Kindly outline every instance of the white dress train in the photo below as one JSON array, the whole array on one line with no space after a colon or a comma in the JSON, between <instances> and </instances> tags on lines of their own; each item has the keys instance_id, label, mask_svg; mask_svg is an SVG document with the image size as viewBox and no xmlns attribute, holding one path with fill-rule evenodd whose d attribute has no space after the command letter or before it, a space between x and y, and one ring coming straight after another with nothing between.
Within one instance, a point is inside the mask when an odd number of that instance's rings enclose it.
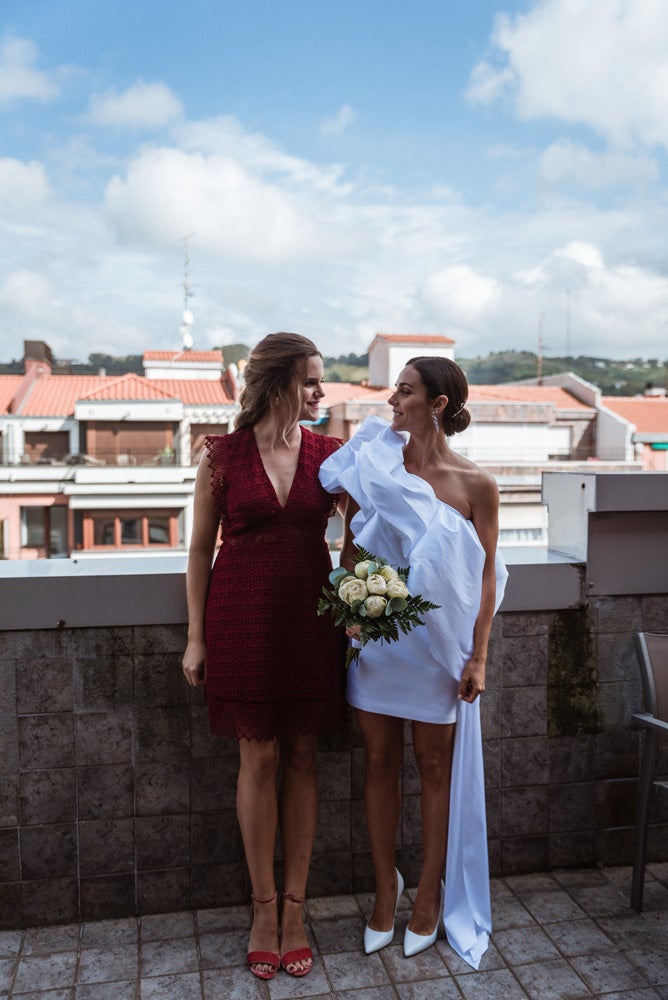
<instances>
[{"instance_id":1,"label":"white dress train","mask_svg":"<svg viewBox=\"0 0 668 1000\"><path fill-rule=\"evenodd\" d=\"M392 643L369 642L348 670L347 697L350 704L363 710L428 723L456 723L450 799L450 813L443 920L450 946L476 970L488 946L491 924L483 762L479 698L472 704L458 700L459 680L473 649L473 631L480 604L484 551L471 521L437 498L428 482L406 471L402 454L409 435L397 433L380 417L369 417L350 440L321 465L320 480L329 493L347 492L361 508L350 523L356 544L398 566L410 566L408 590L441 606L424 617L425 624ZM496 559L496 609L501 602L508 572L498 553Z\"/></svg>"}]
</instances>

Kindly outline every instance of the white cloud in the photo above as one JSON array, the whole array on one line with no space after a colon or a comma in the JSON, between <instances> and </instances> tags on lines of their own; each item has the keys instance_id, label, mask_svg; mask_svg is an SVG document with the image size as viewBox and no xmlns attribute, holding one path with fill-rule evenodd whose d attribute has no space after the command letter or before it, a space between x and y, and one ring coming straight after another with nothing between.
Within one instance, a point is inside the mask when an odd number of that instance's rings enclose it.
<instances>
[{"instance_id":1,"label":"white cloud","mask_svg":"<svg viewBox=\"0 0 668 1000\"><path fill-rule=\"evenodd\" d=\"M205 155L218 155L233 158L245 164L247 169L267 175L273 175L283 183L299 185L307 184L315 190L343 196L350 193L351 186L342 182L343 167L336 165L316 165L304 159L290 155L265 136L245 129L234 116L220 116L215 118L185 123L175 130L176 141L184 150Z\"/></svg>"},{"instance_id":2,"label":"white cloud","mask_svg":"<svg viewBox=\"0 0 668 1000\"><path fill-rule=\"evenodd\" d=\"M119 94L112 91L101 95L93 95L90 100L87 117L91 124L136 129L149 129L160 128L178 119L182 113L181 102L168 86L160 82L150 83L139 81L131 87Z\"/></svg>"},{"instance_id":3,"label":"white cloud","mask_svg":"<svg viewBox=\"0 0 668 1000\"><path fill-rule=\"evenodd\" d=\"M668 117L666 113L666 94L668 90L668 5L662 0L543 0L526 13L512 17L504 14L497 16L490 57L476 66L471 77L467 96L474 102L487 103L509 93L522 120L551 116L566 122L586 124L619 146L637 142L648 145L660 144L668 148Z\"/></svg>"},{"instance_id":4,"label":"white cloud","mask_svg":"<svg viewBox=\"0 0 668 1000\"><path fill-rule=\"evenodd\" d=\"M12 158L0 158L0 209L4 212L14 215L43 202L47 199L50 193L49 183L43 165L37 162L25 163Z\"/></svg>"},{"instance_id":5,"label":"white cloud","mask_svg":"<svg viewBox=\"0 0 668 1000\"><path fill-rule=\"evenodd\" d=\"M129 165L125 178L115 177L107 187L106 200L109 219L122 239L157 246L173 245L190 232L196 235L198 245L203 249L245 259L287 259L308 254L315 235L307 211L287 191L254 175L239 162L230 157L191 154L175 149L162 148L146 151Z\"/></svg>"},{"instance_id":6,"label":"white cloud","mask_svg":"<svg viewBox=\"0 0 668 1000\"><path fill-rule=\"evenodd\" d=\"M426 304L446 321L465 324L478 319L480 315L498 296L498 286L496 281L478 273L467 265L460 264L449 267L429 277L422 286L422 295Z\"/></svg>"},{"instance_id":7,"label":"white cloud","mask_svg":"<svg viewBox=\"0 0 668 1000\"><path fill-rule=\"evenodd\" d=\"M0 301L5 316L14 313L21 315L27 323L39 322L40 318L53 310L54 289L48 277L44 274L34 270L23 269L8 273L0 287Z\"/></svg>"},{"instance_id":8,"label":"white cloud","mask_svg":"<svg viewBox=\"0 0 668 1000\"><path fill-rule=\"evenodd\" d=\"M625 199L614 207L552 198L504 213L496 205L472 206L445 184L410 195L398 188L366 185L339 166L295 156L267 136L246 130L236 118L225 117L191 123L177 121L169 146L140 146L128 158L114 146L115 161L83 159L85 173L95 175L83 194L70 165L75 147L50 151L50 183L67 176L67 187L52 192L39 162L0 161L0 183L24 209L9 228L6 213L0 213L0 275L10 275L0 286L0 305L13 341L3 348L18 357L23 337L47 339L58 356L81 358L96 349L118 354L137 353L148 347L178 347L182 297L183 236L194 234L190 243L195 345L200 347L240 340L251 344L272 329L293 328L312 336L327 354L365 351L377 330L442 333L454 337L459 357L509 347L536 349L538 318L545 315L545 338L551 352L563 351L566 293L571 295L573 348L612 357L634 354L654 357L665 342L666 288L657 264L664 250L660 234L668 228L664 200ZM602 160L621 173L638 161L622 153ZM563 149L562 173L570 155L578 163L579 149Z\"/></svg>"},{"instance_id":9,"label":"white cloud","mask_svg":"<svg viewBox=\"0 0 668 1000\"><path fill-rule=\"evenodd\" d=\"M338 136L344 134L352 125L355 121L357 116L354 110L349 105L344 104L334 116L324 119L320 126L320 133L323 137Z\"/></svg>"},{"instance_id":10,"label":"white cloud","mask_svg":"<svg viewBox=\"0 0 668 1000\"><path fill-rule=\"evenodd\" d=\"M602 271L604 267L603 257L600 250L596 247L586 243L575 241L564 248L555 250L555 257L574 262L591 271Z\"/></svg>"},{"instance_id":11,"label":"white cloud","mask_svg":"<svg viewBox=\"0 0 668 1000\"><path fill-rule=\"evenodd\" d=\"M555 184L564 181L577 183L581 188L602 189L610 187L643 184L656 181L659 175L657 162L646 156L609 151L597 153L580 144L567 140L561 140L552 144L541 154L539 163L541 176L550 183Z\"/></svg>"},{"instance_id":12,"label":"white cloud","mask_svg":"<svg viewBox=\"0 0 668 1000\"><path fill-rule=\"evenodd\" d=\"M0 41L0 103L7 103L20 99L29 99L47 102L58 95L59 87L53 76L37 68L38 54L37 48L30 40L16 37L11 34L4 34Z\"/></svg>"},{"instance_id":13,"label":"white cloud","mask_svg":"<svg viewBox=\"0 0 668 1000\"><path fill-rule=\"evenodd\" d=\"M545 318L545 331L548 353L559 354L565 351L565 322L568 309L571 344L573 352L617 358L631 356L665 356L665 329L668 318L668 277L652 269L628 262L609 263L599 247L578 241L554 249L536 266L515 274L515 285L510 281L504 282L505 306L517 317L520 302L524 302L524 309L534 319L541 315Z\"/></svg>"}]
</instances>

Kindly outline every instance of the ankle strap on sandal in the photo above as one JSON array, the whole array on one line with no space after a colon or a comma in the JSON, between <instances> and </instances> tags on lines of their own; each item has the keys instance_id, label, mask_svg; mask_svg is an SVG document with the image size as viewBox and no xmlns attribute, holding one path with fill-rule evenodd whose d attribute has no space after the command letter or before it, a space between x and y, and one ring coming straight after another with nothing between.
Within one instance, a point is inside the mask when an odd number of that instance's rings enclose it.
<instances>
[{"instance_id":1,"label":"ankle strap on sandal","mask_svg":"<svg viewBox=\"0 0 668 1000\"><path fill-rule=\"evenodd\" d=\"M251 899L253 903L263 904L267 904L272 903L276 901L278 897L278 891L276 891L269 897L265 898L261 898L254 896L256 895L251 894Z\"/></svg>"},{"instance_id":2,"label":"ankle strap on sandal","mask_svg":"<svg viewBox=\"0 0 668 1000\"><path fill-rule=\"evenodd\" d=\"M283 891L282 898L294 903L301 904L305 903L305 897L303 898L298 897L294 894L288 891Z\"/></svg>"}]
</instances>

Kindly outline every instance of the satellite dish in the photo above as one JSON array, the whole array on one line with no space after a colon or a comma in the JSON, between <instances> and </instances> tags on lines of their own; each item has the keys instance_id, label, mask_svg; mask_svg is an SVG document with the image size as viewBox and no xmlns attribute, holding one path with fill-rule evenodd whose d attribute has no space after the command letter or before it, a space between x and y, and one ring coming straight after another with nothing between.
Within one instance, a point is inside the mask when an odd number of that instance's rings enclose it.
<instances>
[{"instance_id":1,"label":"satellite dish","mask_svg":"<svg viewBox=\"0 0 668 1000\"><path fill-rule=\"evenodd\" d=\"M192 325L194 322L194 318L193 314L189 309L185 309L183 313L182 319L184 324L188 325Z\"/></svg>"},{"instance_id":2,"label":"satellite dish","mask_svg":"<svg viewBox=\"0 0 668 1000\"><path fill-rule=\"evenodd\" d=\"M189 331L188 331L186 327L186 330L183 334L183 340L184 348L188 349L192 348L193 344L193 338Z\"/></svg>"}]
</instances>

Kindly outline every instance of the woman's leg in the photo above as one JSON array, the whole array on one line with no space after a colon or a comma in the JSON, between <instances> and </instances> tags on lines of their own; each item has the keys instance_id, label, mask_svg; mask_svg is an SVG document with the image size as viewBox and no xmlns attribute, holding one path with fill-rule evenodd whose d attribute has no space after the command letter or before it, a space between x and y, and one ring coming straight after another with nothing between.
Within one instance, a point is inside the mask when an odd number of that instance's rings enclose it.
<instances>
[{"instance_id":1,"label":"woman's leg","mask_svg":"<svg viewBox=\"0 0 668 1000\"><path fill-rule=\"evenodd\" d=\"M277 777L279 758L279 748L277 740L263 741L240 739L240 765L237 788L237 813L254 897L258 900L268 900L275 893L274 858L277 823ZM253 906L253 918L248 951L278 952L278 908L276 904L255 902ZM262 965L258 965L260 971L269 971Z\"/></svg>"},{"instance_id":2,"label":"woman's leg","mask_svg":"<svg viewBox=\"0 0 668 1000\"><path fill-rule=\"evenodd\" d=\"M317 807L318 791L316 755L317 745L315 736L302 735L294 738L281 740L281 765L282 777L279 804L281 833L284 861L284 891L290 895L282 899L281 954L309 946L302 918L302 902L305 897L317 820ZM288 971L292 974L308 971L312 962L311 958L288 963Z\"/></svg>"},{"instance_id":3,"label":"woman's leg","mask_svg":"<svg viewBox=\"0 0 668 1000\"><path fill-rule=\"evenodd\" d=\"M374 907L368 925L372 930L387 931L393 926L397 889L395 866L395 851L396 833L401 811L401 794L399 778L403 755L403 720L357 709L357 716L365 747L365 810L376 883L376 895Z\"/></svg>"},{"instance_id":4,"label":"woman's leg","mask_svg":"<svg viewBox=\"0 0 668 1000\"><path fill-rule=\"evenodd\" d=\"M421 800L423 851L423 865L412 917L408 926L411 931L419 935L428 935L432 933L439 917L440 885L445 866L448 830L451 774L455 725L441 725L413 722L413 739L416 762L421 782Z\"/></svg>"}]
</instances>

